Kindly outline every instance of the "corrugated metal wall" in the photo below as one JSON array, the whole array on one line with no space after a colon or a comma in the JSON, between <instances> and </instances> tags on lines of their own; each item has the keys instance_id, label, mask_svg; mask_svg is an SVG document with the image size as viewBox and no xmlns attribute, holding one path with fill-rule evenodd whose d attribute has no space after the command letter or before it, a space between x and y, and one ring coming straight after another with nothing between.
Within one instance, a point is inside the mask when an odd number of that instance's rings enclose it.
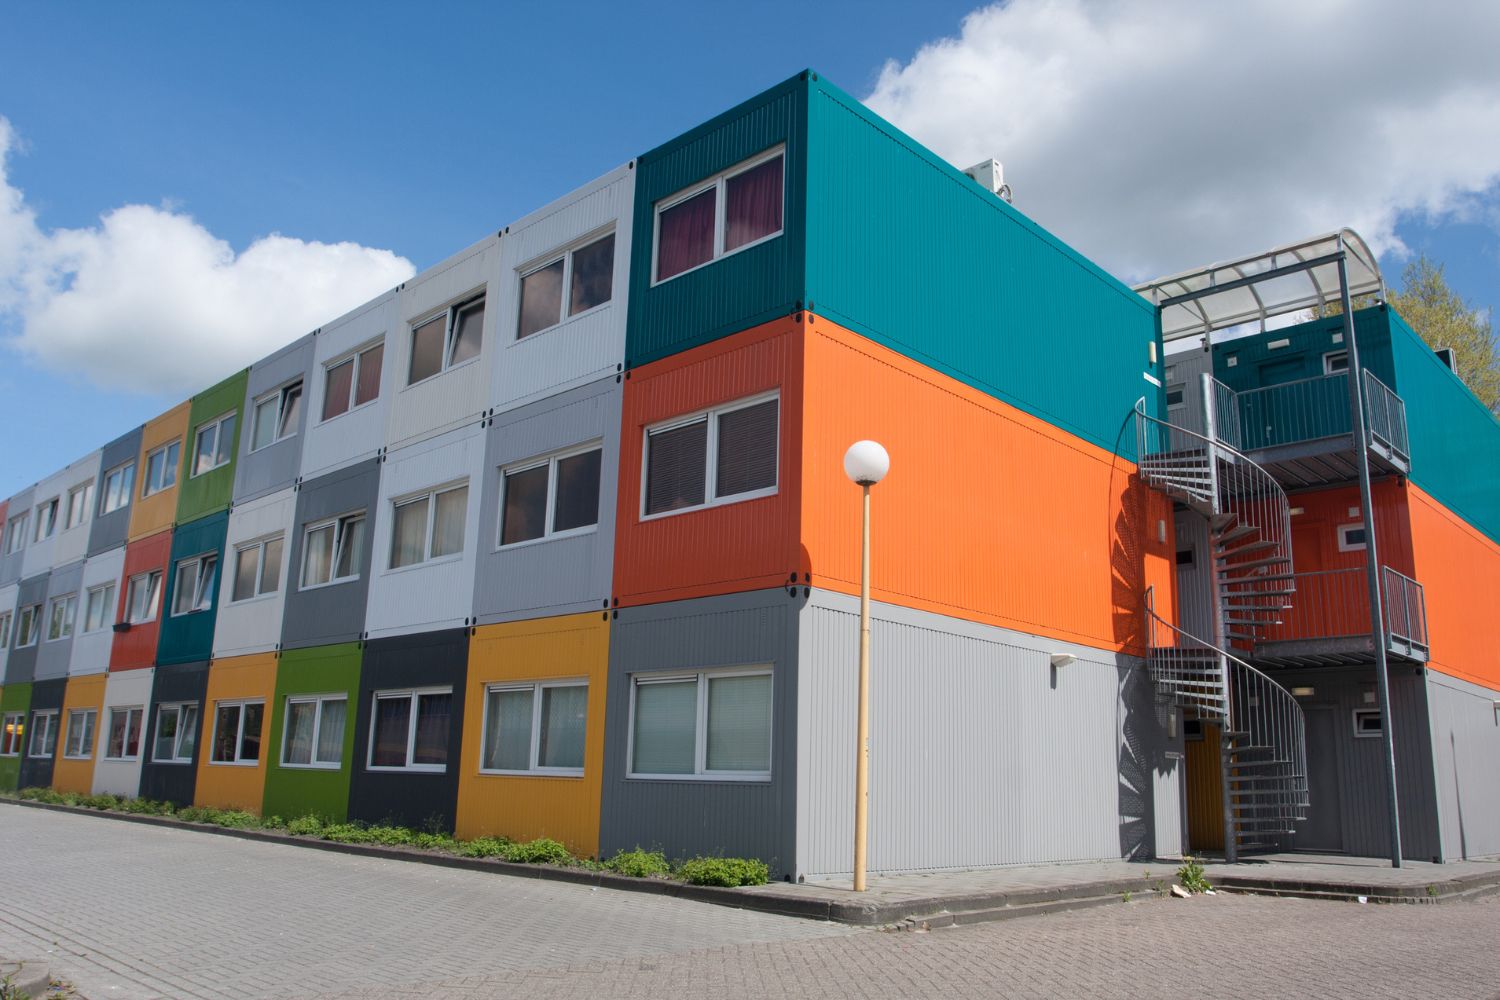
<instances>
[{"instance_id":1,"label":"corrugated metal wall","mask_svg":"<svg viewBox=\"0 0 1500 1000\"><path fill-rule=\"evenodd\" d=\"M108 670L114 639L112 627L118 620L116 613L124 583L122 576L126 550L122 544L114 548L103 551L89 557L84 566L80 588L79 616L75 628L69 674L74 676L100 673ZM90 632L84 631L88 592L91 588L111 583L115 584L115 602L108 608L103 628Z\"/></svg>"},{"instance_id":2,"label":"corrugated metal wall","mask_svg":"<svg viewBox=\"0 0 1500 1000\"><path fill-rule=\"evenodd\" d=\"M98 721L96 741L97 745L92 788L92 794L110 794L133 796L139 794L140 778L142 762L141 755L126 759L114 760L107 757L111 708L127 709L137 707L142 710L143 727L152 692L155 670L148 668L121 672L113 672L108 675L103 704ZM143 752L150 752L147 734L143 732L140 737L139 746Z\"/></svg>"},{"instance_id":3,"label":"corrugated metal wall","mask_svg":"<svg viewBox=\"0 0 1500 1000\"><path fill-rule=\"evenodd\" d=\"M195 395L192 400L182 451L182 466L175 520L179 523L186 523L227 509L231 501L241 443L249 441L249 435L244 432L246 370L241 370L223 381ZM197 434L205 425L231 413L236 415L229 452L230 462L195 475Z\"/></svg>"},{"instance_id":4,"label":"corrugated metal wall","mask_svg":"<svg viewBox=\"0 0 1500 1000\"><path fill-rule=\"evenodd\" d=\"M97 485L99 481L101 452L96 451L69 465L61 478L60 500L55 541L51 557L52 566L61 566L84 558L87 554L94 515L98 508ZM67 527L70 491L90 485L94 487L90 503L86 505L81 522L71 528Z\"/></svg>"},{"instance_id":5,"label":"corrugated metal wall","mask_svg":"<svg viewBox=\"0 0 1500 1000\"><path fill-rule=\"evenodd\" d=\"M803 73L637 158L626 367L636 367L801 309L804 300L807 128L807 83ZM783 235L652 286L655 203L778 144L786 144Z\"/></svg>"},{"instance_id":6,"label":"corrugated metal wall","mask_svg":"<svg viewBox=\"0 0 1500 1000\"><path fill-rule=\"evenodd\" d=\"M103 755L99 745L108 738L100 736L102 728L98 721L103 718L102 708L107 685L107 677L103 674L94 674L89 676L69 678L60 715L59 753L54 766L52 785L55 789L83 794L91 794L96 758ZM71 758L66 755L67 742L70 736L69 721L71 711L89 709L96 711L93 744L85 747L86 756L82 758Z\"/></svg>"},{"instance_id":7,"label":"corrugated metal wall","mask_svg":"<svg viewBox=\"0 0 1500 1000\"><path fill-rule=\"evenodd\" d=\"M801 602L781 589L622 609L611 623L608 703L599 850L603 856L638 847L663 850L671 859L702 854L761 858L769 865L774 879L795 872L798 699L797 660L797 612ZM769 665L773 671L772 760L770 781L742 781L635 779L627 778L632 677L667 671L743 665Z\"/></svg>"},{"instance_id":8,"label":"corrugated metal wall","mask_svg":"<svg viewBox=\"0 0 1500 1000\"><path fill-rule=\"evenodd\" d=\"M1427 676L1427 698L1431 721L1438 808L1443 858L1452 861L1500 855L1500 784L1495 777L1495 763L1500 760L1500 691L1429 672Z\"/></svg>"},{"instance_id":9,"label":"corrugated metal wall","mask_svg":"<svg viewBox=\"0 0 1500 1000\"><path fill-rule=\"evenodd\" d=\"M97 451L91 457L94 464L75 463L44 479L36 487L28 530L28 540L22 565L22 576L27 577L49 571L53 567L83 556L87 543L87 528L67 532L71 537L68 548L77 552L71 559L56 559L56 550L62 539L67 510L68 492L71 487L92 477L97 465L98 455ZM54 532L48 537L38 540L36 534L39 515L38 507L54 499L58 501Z\"/></svg>"},{"instance_id":10,"label":"corrugated metal wall","mask_svg":"<svg viewBox=\"0 0 1500 1000\"><path fill-rule=\"evenodd\" d=\"M94 516L91 523L87 552L89 557L125 545L134 503L140 487L139 470L134 464L139 456L143 427L137 427L106 445L102 449L99 474L94 495ZM104 474L126 463L131 463L135 487L127 492L124 505L108 513L100 513L104 486Z\"/></svg>"},{"instance_id":11,"label":"corrugated metal wall","mask_svg":"<svg viewBox=\"0 0 1500 1000\"><path fill-rule=\"evenodd\" d=\"M220 571L219 604L212 645L213 657L234 656L274 650L279 644L288 585L298 581L298 574L290 574L286 555L291 547L289 537L298 500L293 488L288 487L277 492L233 507L230 512L224 548L224 560ZM273 593L253 597L237 602L232 601L238 548L243 543L280 538L283 553Z\"/></svg>"},{"instance_id":12,"label":"corrugated metal wall","mask_svg":"<svg viewBox=\"0 0 1500 1000\"><path fill-rule=\"evenodd\" d=\"M237 505L292 486L301 471L301 453L307 429L313 421L310 396L315 344L314 335L310 333L255 364L249 369L244 391L242 427L237 464L233 478L233 502ZM254 452L250 451L253 435L254 406L257 399L299 380L303 383L302 403L294 433Z\"/></svg>"},{"instance_id":13,"label":"corrugated metal wall","mask_svg":"<svg viewBox=\"0 0 1500 1000\"><path fill-rule=\"evenodd\" d=\"M157 653L157 665L206 661L212 653L213 633L220 597L217 587L213 591L210 606L204 610L177 615L172 612L175 597L177 568L182 560L214 552L218 558L218 573L222 579L224 571L224 542L228 521L228 512L224 511L178 527L172 534L172 547L166 575L162 586L161 627Z\"/></svg>"},{"instance_id":14,"label":"corrugated metal wall","mask_svg":"<svg viewBox=\"0 0 1500 1000\"><path fill-rule=\"evenodd\" d=\"M66 690L66 679L55 678L47 680L39 680L32 684L27 727L28 740L21 758L18 787L23 788L32 787L45 788L52 785L55 760L64 746L62 739L57 741L52 754L40 757L32 755L29 734L35 733L37 712L50 711L60 714Z\"/></svg>"},{"instance_id":15,"label":"corrugated metal wall","mask_svg":"<svg viewBox=\"0 0 1500 1000\"><path fill-rule=\"evenodd\" d=\"M477 568L473 609L476 621L486 623L578 613L607 607L611 592L615 531L622 387L612 376L494 417L485 434L485 455L482 477L472 488L483 486L477 532L475 539ZM498 548L503 467L596 440L602 443L599 490L599 520L596 531L502 549Z\"/></svg>"},{"instance_id":16,"label":"corrugated metal wall","mask_svg":"<svg viewBox=\"0 0 1500 1000\"><path fill-rule=\"evenodd\" d=\"M17 613L12 625L12 649L6 665L6 685L22 682L30 683L35 678L35 669L41 643L45 641L46 613L46 598L50 572L21 580L17 597ZM19 637L19 614L21 609L33 605L39 605L38 642L26 647L21 647L16 644Z\"/></svg>"},{"instance_id":17,"label":"corrugated metal wall","mask_svg":"<svg viewBox=\"0 0 1500 1000\"><path fill-rule=\"evenodd\" d=\"M1167 404L1166 419L1174 424L1199 434L1205 433L1205 410L1203 399L1202 374L1213 374L1213 355L1198 347L1178 352L1166 357L1162 375L1163 389L1168 390L1175 386L1180 386L1183 392L1183 401L1178 405Z\"/></svg>"},{"instance_id":18,"label":"corrugated metal wall","mask_svg":"<svg viewBox=\"0 0 1500 1000\"><path fill-rule=\"evenodd\" d=\"M18 683L9 681L0 692L0 714L27 713L30 702L32 686L30 682ZM20 775L21 759L17 757L0 757L0 790L15 790L18 786Z\"/></svg>"},{"instance_id":19,"label":"corrugated metal wall","mask_svg":"<svg viewBox=\"0 0 1500 1000\"><path fill-rule=\"evenodd\" d=\"M47 596L42 612L42 635L38 645L34 676L37 681L66 677L71 659L75 633L83 627L85 601L81 586L84 568L84 561L80 559L72 563L53 570L48 577ZM77 600L72 623L73 631L57 639L50 639L51 603L54 599L72 594Z\"/></svg>"},{"instance_id":20,"label":"corrugated metal wall","mask_svg":"<svg viewBox=\"0 0 1500 1000\"><path fill-rule=\"evenodd\" d=\"M632 208L636 173L628 164L508 226L499 244L500 268L496 294L495 361L490 379L489 404L497 413L617 373L624 360L628 295L632 249ZM616 235L612 293L609 303L567 319L553 328L517 339L520 271L545 262L560 249L602 236L612 229Z\"/></svg>"},{"instance_id":21,"label":"corrugated metal wall","mask_svg":"<svg viewBox=\"0 0 1500 1000\"><path fill-rule=\"evenodd\" d=\"M384 445L388 402L399 383L392 360L393 344L388 335L396 329L398 291L393 290L321 328L314 339L314 358L304 398L308 414L301 450L300 477L307 480L375 457ZM379 397L324 422L322 418L326 390L325 367L360 348L383 344Z\"/></svg>"},{"instance_id":22,"label":"corrugated metal wall","mask_svg":"<svg viewBox=\"0 0 1500 1000\"><path fill-rule=\"evenodd\" d=\"M1500 646L1500 620L1495 613L1500 607L1500 545L1409 481L1406 489L1415 559L1415 578L1423 585L1433 668L1490 688L1500 687L1500 660L1495 653Z\"/></svg>"},{"instance_id":23,"label":"corrugated metal wall","mask_svg":"<svg viewBox=\"0 0 1500 1000\"><path fill-rule=\"evenodd\" d=\"M206 661L156 667L150 705L141 741L142 760L139 793L141 797L183 805L193 803L196 784L197 760L206 750L206 715L205 697L209 667ZM153 759L153 746L158 724L159 709L163 703L197 703L200 707L191 763L157 762Z\"/></svg>"},{"instance_id":24,"label":"corrugated metal wall","mask_svg":"<svg viewBox=\"0 0 1500 1000\"><path fill-rule=\"evenodd\" d=\"M135 492L127 538L134 541L172 527L176 518L178 490L185 476L189 447L186 439L191 401L186 401L143 425L141 437L141 449L136 458ZM149 454L175 440L179 443L179 458L176 483L149 496L143 496L148 477L146 459Z\"/></svg>"},{"instance_id":25,"label":"corrugated metal wall","mask_svg":"<svg viewBox=\"0 0 1500 1000\"><path fill-rule=\"evenodd\" d=\"M477 423L413 447L387 453L381 475L379 500L370 520L370 536L373 552L364 631L374 638L469 624L474 601L476 550L480 544L489 544L490 537L481 537L479 518L482 485L484 481L485 430ZM442 557L399 568L391 569L394 526L394 500L432 488L461 484L468 484L463 551L458 557Z\"/></svg>"},{"instance_id":26,"label":"corrugated metal wall","mask_svg":"<svg viewBox=\"0 0 1500 1000\"><path fill-rule=\"evenodd\" d=\"M262 804L268 761L280 753L280 744L273 745L266 739L277 671L277 653L271 652L215 660L209 669L203 708L203 734L206 745L213 748L217 735L217 706L220 701L261 700L267 706L261 717L259 758L252 764L214 762L211 753L199 753L193 804L226 809L241 809L260 814Z\"/></svg>"},{"instance_id":27,"label":"corrugated metal wall","mask_svg":"<svg viewBox=\"0 0 1500 1000\"><path fill-rule=\"evenodd\" d=\"M23 512L30 512L34 495L34 487L30 487L8 499L6 506L6 521L4 530L0 534L0 585L16 583L20 580L25 557L24 549L8 553L9 533L9 521ZM26 525L26 533L20 537L29 542L32 525L29 516Z\"/></svg>"},{"instance_id":28,"label":"corrugated metal wall","mask_svg":"<svg viewBox=\"0 0 1500 1000\"><path fill-rule=\"evenodd\" d=\"M281 640L283 650L355 641L362 638L372 564L370 536L380 486L381 460L371 459L307 481L298 486L296 508L287 551L288 577ZM359 571L356 579L306 590L300 588L303 543L308 525L358 511L366 514L366 543L357 555Z\"/></svg>"},{"instance_id":29,"label":"corrugated metal wall","mask_svg":"<svg viewBox=\"0 0 1500 1000\"><path fill-rule=\"evenodd\" d=\"M1212 550L1207 521L1203 515L1190 511L1180 511L1175 520L1176 547L1177 551L1176 575L1178 606L1176 624L1191 634L1211 643L1214 638L1214 612L1216 585ZM1166 618L1166 608L1158 602L1156 611Z\"/></svg>"},{"instance_id":30,"label":"corrugated metal wall","mask_svg":"<svg viewBox=\"0 0 1500 1000\"><path fill-rule=\"evenodd\" d=\"M1231 339L1213 344L1214 377L1236 391L1324 375L1324 354L1344 351L1342 315L1318 319L1266 333ZM1355 328L1361 364L1389 387L1397 390L1391 333L1384 307L1355 311ZM1268 345L1288 340L1287 346L1272 348Z\"/></svg>"},{"instance_id":31,"label":"corrugated metal wall","mask_svg":"<svg viewBox=\"0 0 1500 1000\"><path fill-rule=\"evenodd\" d=\"M168 530L127 543L120 585L117 591L116 622L127 623L129 582L132 577L156 570L163 574L161 587L164 591L172 543L172 532ZM115 632L109 667L112 671L155 666L161 622L167 608L164 599L159 599L156 616L150 621L129 625L122 631Z\"/></svg>"},{"instance_id":32,"label":"corrugated metal wall","mask_svg":"<svg viewBox=\"0 0 1500 1000\"><path fill-rule=\"evenodd\" d=\"M269 714L271 723L266 745L270 749L263 804L265 814L292 817L314 814L339 823L347 817L350 777L356 758L354 725L346 725L340 766L329 770L280 766L287 698L301 694L346 694L352 707L358 705L362 650L357 642L282 652L277 669L276 686Z\"/></svg>"},{"instance_id":33,"label":"corrugated metal wall","mask_svg":"<svg viewBox=\"0 0 1500 1000\"><path fill-rule=\"evenodd\" d=\"M15 638L14 632L18 617L18 610L17 601L19 590L19 585L14 583L0 588L0 615L10 612L11 616L11 634L7 643L0 645L0 685L5 682L7 675L7 667L10 651L14 644Z\"/></svg>"},{"instance_id":34,"label":"corrugated metal wall","mask_svg":"<svg viewBox=\"0 0 1500 1000\"><path fill-rule=\"evenodd\" d=\"M1166 720L1140 664L1112 653L886 604L872 607L869 870L886 872L1144 856L1179 845L1176 779L1180 761L1169 755ZM798 870L809 875L847 874L852 866L855 723L859 624L857 598L814 589L801 618L798 677L801 688L798 743ZM1073 653L1078 662L1055 670L1048 659L1053 652ZM1158 816L1166 816L1174 828L1157 831ZM1173 799L1158 810L1157 795Z\"/></svg>"}]
</instances>

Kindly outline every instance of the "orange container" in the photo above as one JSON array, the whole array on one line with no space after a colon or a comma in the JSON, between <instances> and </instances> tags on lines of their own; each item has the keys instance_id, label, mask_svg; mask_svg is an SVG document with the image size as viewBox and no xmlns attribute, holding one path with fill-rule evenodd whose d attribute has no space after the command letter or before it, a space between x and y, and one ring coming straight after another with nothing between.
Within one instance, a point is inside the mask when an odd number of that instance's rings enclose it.
<instances>
[{"instance_id":1,"label":"orange container","mask_svg":"<svg viewBox=\"0 0 1500 1000\"><path fill-rule=\"evenodd\" d=\"M268 758L279 753L280 748L267 745L275 686L278 655L274 652L221 659L211 663L204 701L194 800L195 804L226 809L241 809L259 814L262 806ZM260 701L264 707L261 719L259 757L254 763L217 763L212 760L218 702Z\"/></svg>"},{"instance_id":2,"label":"orange container","mask_svg":"<svg viewBox=\"0 0 1500 1000\"><path fill-rule=\"evenodd\" d=\"M135 479L135 494L127 536L130 542L173 526L177 507L178 486L185 475L188 448L187 435L191 401L186 401L145 424L143 429L141 449L137 456ZM142 496L148 482L147 456L175 440L179 443L176 483L149 496Z\"/></svg>"},{"instance_id":3,"label":"orange container","mask_svg":"<svg viewBox=\"0 0 1500 1000\"><path fill-rule=\"evenodd\" d=\"M57 752L54 766L52 786L55 790L91 794L95 759L101 741L108 737L103 731L104 721L103 705L108 675L102 673L69 678L59 719L63 728L59 734ZM93 745L84 747L87 756L83 758L70 758L65 754L70 734L68 727L71 711L93 709L96 713Z\"/></svg>"},{"instance_id":4,"label":"orange container","mask_svg":"<svg viewBox=\"0 0 1500 1000\"><path fill-rule=\"evenodd\" d=\"M1500 546L1425 492L1408 483L1411 531L1415 560L1415 579L1423 585L1430 646L1429 667L1493 690L1500 690L1500 661L1494 653L1500 645L1500 622L1496 613L1500 606Z\"/></svg>"},{"instance_id":5,"label":"orange container","mask_svg":"<svg viewBox=\"0 0 1500 1000\"><path fill-rule=\"evenodd\" d=\"M1338 546L1338 527L1361 522L1361 497L1357 485L1293 494L1288 500L1294 510L1300 508L1303 513L1291 515L1294 571L1300 573L1363 568L1366 562L1364 550L1341 552ZM1378 556L1381 563L1407 575L1412 573L1412 545L1406 489L1397 479L1387 479L1372 484Z\"/></svg>"},{"instance_id":6,"label":"orange container","mask_svg":"<svg viewBox=\"0 0 1500 1000\"><path fill-rule=\"evenodd\" d=\"M172 531L163 530L154 535L128 542L118 594L118 603L115 621L122 624L127 621L130 579L134 576L157 570L163 574L157 601L156 617L150 621L132 625L114 635L109 670L116 671L154 666L162 616L166 614L165 598L167 565L170 559Z\"/></svg>"}]
</instances>

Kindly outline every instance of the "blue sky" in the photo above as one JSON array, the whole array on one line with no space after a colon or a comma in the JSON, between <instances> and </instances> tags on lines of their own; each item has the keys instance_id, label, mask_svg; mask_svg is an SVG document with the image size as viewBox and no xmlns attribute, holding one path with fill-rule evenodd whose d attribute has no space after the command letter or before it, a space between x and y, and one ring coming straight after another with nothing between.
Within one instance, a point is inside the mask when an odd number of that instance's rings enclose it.
<instances>
[{"instance_id":1,"label":"blue sky","mask_svg":"<svg viewBox=\"0 0 1500 1000\"><path fill-rule=\"evenodd\" d=\"M193 3L47 3L12 0L0 36L0 112L13 133L4 179L41 234L99 229L101 216L125 205L152 206L155 220L186 217L238 254L268 234L390 251L421 270L493 230L806 66L813 66L952 158L969 156L968 145L1005 160L1021 208L1128 279L1265 246L1261 233L1244 231L1245 243L1172 244L1173 233L1202 227L1164 216L1154 249L1134 254L1126 222L1107 230L1060 207L1095 185L1070 178L1072 189L1049 190L1048 156L1069 149L1065 133L1037 131L1038 120L1084 121L1082 112L1058 115L1054 89L1027 89L1024 65L988 81L986 68L1006 64L1008 39L1032 38L1030 53L1051 45L1066 57L1112 37L1103 16L1069 1L1073 23L1027 0L962 26L973 2L590 5ZM105 365L91 380L58 373L72 366L19 347L14 338L53 329L0 297L0 424L11 429L0 448L0 498L9 495L191 394L174 389L121 390ZM1422 165L1407 166L1403 189L1421 189L1408 205L1382 188L1368 202L1333 207L1385 230L1388 277L1399 276L1402 248L1421 249L1446 263L1451 282L1476 305L1500 303L1500 254L1493 164L1486 161L1423 188ZM1147 176L1193 169L1156 128L1141 126L1127 160ZM951 122L923 108L938 100L954 63L970 75L971 118ZM119 326L138 352L174 352L171 338L156 339L151 319ZM1321 207L1310 207L1279 224L1321 226ZM170 283L181 276L145 269L130 280ZM203 362L202 387L230 372ZM1298 136L1267 135L1261 140L1297 150ZM354 303L339 302L312 314L327 320ZM1276 243L1318 230L1281 227ZM81 278L64 269L50 272L64 287ZM1460 203L1444 195L1443 183L1467 191ZM1132 53L1108 43L1123 66ZM199 339L235 335L202 328ZM999 104L1014 118L988 117Z\"/></svg>"}]
</instances>

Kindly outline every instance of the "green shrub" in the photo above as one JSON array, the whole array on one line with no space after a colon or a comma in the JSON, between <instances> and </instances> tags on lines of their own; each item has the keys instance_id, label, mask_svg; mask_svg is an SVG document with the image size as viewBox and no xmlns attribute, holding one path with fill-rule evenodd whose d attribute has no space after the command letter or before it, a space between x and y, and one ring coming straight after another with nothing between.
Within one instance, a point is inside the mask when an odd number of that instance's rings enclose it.
<instances>
[{"instance_id":1,"label":"green shrub","mask_svg":"<svg viewBox=\"0 0 1500 1000\"><path fill-rule=\"evenodd\" d=\"M1211 886L1204 876L1204 867L1193 856L1184 856L1184 862L1177 872L1179 884L1190 893L1199 893L1209 890Z\"/></svg>"},{"instance_id":2,"label":"green shrub","mask_svg":"<svg viewBox=\"0 0 1500 1000\"><path fill-rule=\"evenodd\" d=\"M457 850L460 855L479 858L502 856L511 845L510 841L502 837L479 837L460 844Z\"/></svg>"},{"instance_id":3,"label":"green shrub","mask_svg":"<svg viewBox=\"0 0 1500 1000\"><path fill-rule=\"evenodd\" d=\"M174 811L172 804L167 802L158 802L144 798L132 798L120 800L112 807L128 813L142 815L172 815Z\"/></svg>"},{"instance_id":4,"label":"green shrub","mask_svg":"<svg viewBox=\"0 0 1500 1000\"><path fill-rule=\"evenodd\" d=\"M563 844L550 838L538 838L528 842L507 844L500 854L505 861L520 863L567 865L573 863L574 859Z\"/></svg>"},{"instance_id":5,"label":"green shrub","mask_svg":"<svg viewBox=\"0 0 1500 1000\"><path fill-rule=\"evenodd\" d=\"M676 871L677 877L691 884L728 887L765 884L769 877L769 869L765 863L754 859L700 857L681 862Z\"/></svg>"},{"instance_id":6,"label":"green shrub","mask_svg":"<svg viewBox=\"0 0 1500 1000\"><path fill-rule=\"evenodd\" d=\"M647 852L638 847L632 851L621 851L603 863L602 867L617 874L639 878L663 876L670 874L670 867L664 855L659 852Z\"/></svg>"},{"instance_id":7,"label":"green shrub","mask_svg":"<svg viewBox=\"0 0 1500 1000\"><path fill-rule=\"evenodd\" d=\"M285 825L286 831L290 834L300 836L320 836L323 829L322 819L316 815L307 815L290 820Z\"/></svg>"},{"instance_id":8,"label":"green shrub","mask_svg":"<svg viewBox=\"0 0 1500 1000\"><path fill-rule=\"evenodd\" d=\"M445 851L453 851L457 849L458 843L453 837L445 833L438 833L420 832L415 834L411 840L411 846L424 850Z\"/></svg>"}]
</instances>

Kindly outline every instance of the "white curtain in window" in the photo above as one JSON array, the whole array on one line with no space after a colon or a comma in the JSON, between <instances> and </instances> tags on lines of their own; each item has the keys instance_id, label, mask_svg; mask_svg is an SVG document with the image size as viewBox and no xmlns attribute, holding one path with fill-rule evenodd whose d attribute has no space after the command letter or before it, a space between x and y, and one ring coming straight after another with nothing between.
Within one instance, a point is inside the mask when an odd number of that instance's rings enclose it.
<instances>
[{"instance_id":1,"label":"white curtain in window","mask_svg":"<svg viewBox=\"0 0 1500 1000\"><path fill-rule=\"evenodd\" d=\"M463 548L467 497L467 486L438 494L435 503L435 516L432 547L432 556L437 557L461 552Z\"/></svg>"},{"instance_id":2,"label":"white curtain in window","mask_svg":"<svg viewBox=\"0 0 1500 1000\"><path fill-rule=\"evenodd\" d=\"M317 753L317 761L321 763L341 763L347 712L347 700L340 699L322 702L322 717L318 732Z\"/></svg>"},{"instance_id":3,"label":"white curtain in window","mask_svg":"<svg viewBox=\"0 0 1500 1000\"><path fill-rule=\"evenodd\" d=\"M289 705L286 723L287 729L285 762L289 764L299 764L303 765L311 763L311 756L316 704L311 702L296 702Z\"/></svg>"},{"instance_id":4,"label":"white curtain in window","mask_svg":"<svg viewBox=\"0 0 1500 1000\"><path fill-rule=\"evenodd\" d=\"M391 563L393 568L419 563L424 559L427 529L427 515L428 501L425 497L419 500L399 505L395 509L395 519Z\"/></svg>"},{"instance_id":5,"label":"white curtain in window","mask_svg":"<svg viewBox=\"0 0 1500 1000\"><path fill-rule=\"evenodd\" d=\"M582 768L584 764L587 694L586 686L542 688L541 731L539 738L539 767Z\"/></svg>"},{"instance_id":6,"label":"white curtain in window","mask_svg":"<svg viewBox=\"0 0 1500 1000\"><path fill-rule=\"evenodd\" d=\"M488 731L485 735L484 759L483 766L487 769L510 770L524 770L530 767L531 728L534 690L529 688L521 690L501 690L489 692L487 711Z\"/></svg>"}]
</instances>

